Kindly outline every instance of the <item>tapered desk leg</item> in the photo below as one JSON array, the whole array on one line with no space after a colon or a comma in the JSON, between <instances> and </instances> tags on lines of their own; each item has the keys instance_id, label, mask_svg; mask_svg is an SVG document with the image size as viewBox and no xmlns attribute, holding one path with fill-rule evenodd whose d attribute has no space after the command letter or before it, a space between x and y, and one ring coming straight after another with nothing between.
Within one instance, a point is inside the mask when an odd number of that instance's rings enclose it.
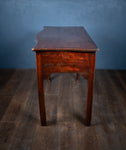
<instances>
[{"instance_id":1,"label":"tapered desk leg","mask_svg":"<svg viewBox=\"0 0 126 150\"><path fill-rule=\"evenodd\" d=\"M76 77L77 82L79 79L79 74L77 72Z\"/></svg>"},{"instance_id":2,"label":"tapered desk leg","mask_svg":"<svg viewBox=\"0 0 126 150\"><path fill-rule=\"evenodd\" d=\"M45 105L44 92L43 77L42 66L42 62L41 53L40 52L36 52L36 63L37 73L38 83L38 87L39 101L40 115L41 121L41 125L44 126L46 125L46 114Z\"/></svg>"},{"instance_id":3,"label":"tapered desk leg","mask_svg":"<svg viewBox=\"0 0 126 150\"><path fill-rule=\"evenodd\" d=\"M90 53L90 62L89 60L90 64L89 73L88 86L88 90L87 103L86 118L86 125L89 126L90 126L91 120L92 106L93 96L93 92L94 78L95 68L95 64L96 54L94 53Z\"/></svg>"}]
</instances>

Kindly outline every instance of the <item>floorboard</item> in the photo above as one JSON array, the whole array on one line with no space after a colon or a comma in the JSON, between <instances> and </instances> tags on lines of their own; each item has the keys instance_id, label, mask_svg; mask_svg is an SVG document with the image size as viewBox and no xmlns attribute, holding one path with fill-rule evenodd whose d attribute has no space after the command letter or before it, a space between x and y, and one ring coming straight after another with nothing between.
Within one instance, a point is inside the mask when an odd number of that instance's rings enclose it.
<instances>
[{"instance_id":1,"label":"floorboard","mask_svg":"<svg viewBox=\"0 0 126 150\"><path fill-rule=\"evenodd\" d=\"M76 74L65 73L59 74L51 74L52 81L44 81L45 100L46 104L47 126L45 127L40 126L38 99L37 83L36 72L34 69L22 70L10 70L2 70L1 68L0 73L0 150L69 150L113 150L126 150L126 70L96 70L95 75L95 79L93 101L92 122L90 127L84 126L86 106L87 90L87 81L81 75L78 81L76 81Z\"/></svg>"}]
</instances>

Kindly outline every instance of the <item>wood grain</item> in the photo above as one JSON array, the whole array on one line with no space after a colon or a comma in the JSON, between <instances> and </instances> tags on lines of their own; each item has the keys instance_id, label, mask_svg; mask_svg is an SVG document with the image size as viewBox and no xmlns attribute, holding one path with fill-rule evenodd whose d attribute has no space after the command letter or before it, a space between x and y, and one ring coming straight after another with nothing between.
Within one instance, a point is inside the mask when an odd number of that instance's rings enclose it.
<instances>
[{"instance_id":1,"label":"wood grain","mask_svg":"<svg viewBox=\"0 0 126 150\"><path fill-rule=\"evenodd\" d=\"M40 110L41 125L46 125L46 115L45 104L44 93L44 89L43 85L44 79L47 79L51 81L50 77L52 73L77 73L77 75L76 79L78 80L79 76L79 74L83 75L89 81L88 84L88 92L87 103L86 120L86 124L90 126L91 118L92 107L93 93L93 89L95 66L96 51L98 51L97 47L86 31L83 27L44 27L44 30L38 33L36 39L37 37L37 44L32 50L36 52L36 65L38 81L39 102Z\"/></svg>"},{"instance_id":2,"label":"wood grain","mask_svg":"<svg viewBox=\"0 0 126 150\"><path fill-rule=\"evenodd\" d=\"M71 150L84 150L82 149L91 150L125 150L126 146L126 103L125 99L126 95L126 71L120 70L96 70L94 94L93 109L92 126L88 127L84 125L86 106L87 81L81 75L78 81L76 81L76 73L53 74L51 83L44 81L45 89L45 102L47 109L47 126L45 127L40 126L39 119L38 93L37 89L36 72L35 70L17 70L13 72L13 74L10 70L10 77L5 78L5 73L1 73L1 83L6 83L1 85L1 90L2 88L4 93L0 96L1 107L0 112L1 116L0 121L0 150L32 150L36 149L41 150L55 150ZM9 89L13 88L9 94ZM7 80L3 82L2 79ZM9 84L13 82L15 84ZM9 70L6 72L9 73Z\"/></svg>"},{"instance_id":3,"label":"wood grain","mask_svg":"<svg viewBox=\"0 0 126 150\"><path fill-rule=\"evenodd\" d=\"M46 125L46 117L45 104L44 87L44 79L50 79L51 74L54 73L68 73L66 72L73 73L81 74L89 81L88 84L88 90L87 105L86 120L86 124L90 126L91 118L92 107L93 91L95 67L95 63L96 53L94 52L90 53L74 52L63 52L59 51L49 52L38 52L37 50L36 55L36 65L38 81L38 87L39 99L40 115L41 121L41 125Z\"/></svg>"},{"instance_id":4,"label":"wood grain","mask_svg":"<svg viewBox=\"0 0 126 150\"><path fill-rule=\"evenodd\" d=\"M46 125L46 117L45 102L44 92L44 88L43 85L44 87L43 80L43 71L42 66L43 68L42 64L42 60L41 53L36 53L36 63L37 73L38 85L38 89L39 101L40 115L41 121L41 125Z\"/></svg>"},{"instance_id":5,"label":"wood grain","mask_svg":"<svg viewBox=\"0 0 126 150\"><path fill-rule=\"evenodd\" d=\"M45 26L43 30L37 34L36 40L37 38L37 43L35 47L32 48L33 51L54 51L58 50L63 51L84 51L91 52L98 51L98 49L96 45L90 37L84 28L85 27L53 27Z\"/></svg>"}]
</instances>

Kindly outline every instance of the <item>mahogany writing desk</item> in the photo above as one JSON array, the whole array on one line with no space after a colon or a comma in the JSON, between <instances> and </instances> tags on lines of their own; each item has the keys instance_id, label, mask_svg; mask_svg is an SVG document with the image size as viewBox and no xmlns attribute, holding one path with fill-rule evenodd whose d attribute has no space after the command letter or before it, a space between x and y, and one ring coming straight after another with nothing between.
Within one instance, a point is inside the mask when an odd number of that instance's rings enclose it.
<instances>
[{"instance_id":1,"label":"mahogany writing desk","mask_svg":"<svg viewBox=\"0 0 126 150\"><path fill-rule=\"evenodd\" d=\"M44 95L43 80L45 79L49 79L51 74L54 73L63 73L68 72L73 73L77 73L77 79L79 75L83 75L87 80L88 78L88 93L87 100L86 121L86 125L90 125L91 119L92 102L93 94L93 87L94 77L95 67L96 51L98 51L98 48L89 36L85 29L82 27L51 27L45 26L43 30L37 34L37 43L35 47L31 50L36 52L36 65L37 69L38 85L39 100L40 112L41 123L42 125L46 125L46 117L45 104Z\"/></svg>"}]
</instances>

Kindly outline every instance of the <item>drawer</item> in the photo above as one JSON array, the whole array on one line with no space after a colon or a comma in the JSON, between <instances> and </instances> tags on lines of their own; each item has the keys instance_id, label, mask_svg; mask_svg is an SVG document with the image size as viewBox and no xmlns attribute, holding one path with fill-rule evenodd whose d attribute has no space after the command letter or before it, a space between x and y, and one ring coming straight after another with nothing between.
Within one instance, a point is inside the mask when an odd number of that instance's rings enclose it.
<instances>
[{"instance_id":1,"label":"drawer","mask_svg":"<svg viewBox=\"0 0 126 150\"><path fill-rule=\"evenodd\" d=\"M83 66L87 66L88 68L89 64L89 54L88 53L84 53L72 52L64 52L64 54L62 56L62 64L67 65Z\"/></svg>"},{"instance_id":2,"label":"drawer","mask_svg":"<svg viewBox=\"0 0 126 150\"><path fill-rule=\"evenodd\" d=\"M89 68L89 54L87 53L71 52L43 52L42 55L43 71L46 73L53 73L60 72L58 73L69 72L88 72Z\"/></svg>"},{"instance_id":3,"label":"drawer","mask_svg":"<svg viewBox=\"0 0 126 150\"><path fill-rule=\"evenodd\" d=\"M42 63L45 64L50 65L48 64L58 65L56 64L61 65L78 65L76 64L84 65L88 67L89 67L89 55L88 53L72 52L43 52L42 55Z\"/></svg>"},{"instance_id":4,"label":"drawer","mask_svg":"<svg viewBox=\"0 0 126 150\"><path fill-rule=\"evenodd\" d=\"M62 61L62 56L60 52L43 52L42 55L42 63L45 64L55 64L63 62Z\"/></svg>"}]
</instances>

